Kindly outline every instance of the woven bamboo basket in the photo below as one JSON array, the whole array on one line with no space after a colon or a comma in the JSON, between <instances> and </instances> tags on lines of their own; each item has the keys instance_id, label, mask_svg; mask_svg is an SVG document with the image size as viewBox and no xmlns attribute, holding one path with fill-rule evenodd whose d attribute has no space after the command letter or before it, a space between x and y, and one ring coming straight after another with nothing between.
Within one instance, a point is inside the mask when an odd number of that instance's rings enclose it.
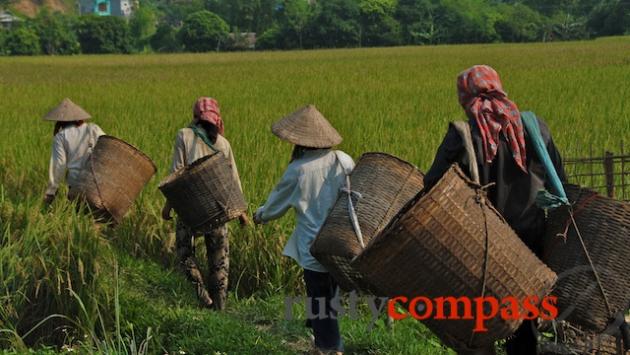
<instances>
[{"instance_id":1,"label":"woven bamboo basket","mask_svg":"<svg viewBox=\"0 0 630 355\"><path fill-rule=\"evenodd\" d=\"M480 186L468 179L458 166L454 164L432 189L412 200L372 242L352 264L362 273L365 279L388 297L405 296L410 298L424 296L433 299L446 296L476 298L481 296L485 279L485 297L494 297L500 300L510 296L522 299L527 296L544 297L551 289L557 276L539 260L518 237L489 202ZM445 344L457 350L474 349L490 345L512 334L521 325L521 320L506 320L496 317L486 322L488 331L484 333L473 333L474 320L436 320L432 317L424 322Z\"/></svg>"},{"instance_id":2,"label":"woven bamboo basket","mask_svg":"<svg viewBox=\"0 0 630 355\"><path fill-rule=\"evenodd\" d=\"M173 173L163 180L159 188L183 222L196 233L206 233L238 217L247 210L247 205L237 182L233 176L230 162L223 153L219 152L212 155L204 157L185 167Z\"/></svg>"},{"instance_id":3,"label":"woven bamboo basket","mask_svg":"<svg viewBox=\"0 0 630 355\"><path fill-rule=\"evenodd\" d=\"M554 329L549 329L553 334L553 338L544 337L538 340L538 354L545 355L587 354L602 355L623 355L630 354L630 351L625 350L621 339L612 335L606 334L598 334L586 331L577 326L561 320Z\"/></svg>"},{"instance_id":4,"label":"woven bamboo basket","mask_svg":"<svg viewBox=\"0 0 630 355\"><path fill-rule=\"evenodd\" d=\"M353 196L353 202L363 239L366 244L379 232L385 227L404 205L422 190L423 184L423 174L414 166L394 156L383 153L367 153L362 155L351 175L351 186L352 190L361 194L360 198ZM352 226L348 204L348 197L347 193L342 193L328 216L326 221L310 249L314 257L323 264L339 284L341 288L348 291L359 290L366 292L372 292L357 270L350 266L350 261L363 250Z\"/></svg>"},{"instance_id":5,"label":"woven bamboo basket","mask_svg":"<svg viewBox=\"0 0 630 355\"><path fill-rule=\"evenodd\" d=\"M156 167L149 157L131 145L117 138L110 136L100 136L84 167L80 172L76 186L72 186L70 194L72 198L76 198L86 201L97 218L102 221L113 221L119 224L122 219L147 183L156 172Z\"/></svg>"},{"instance_id":6,"label":"woven bamboo basket","mask_svg":"<svg viewBox=\"0 0 630 355\"><path fill-rule=\"evenodd\" d=\"M600 277L603 288L611 308L610 314L577 233L571 222L567 209L560 209L550 212L543 259L560 277L553 293L558 296L558 305L561 317L590 331L603 332L609 321L616 313L627 309L630 304L630 222L630 204L605 197L594 192L575 185L565 185L567 196L572 204L573 215L588 252Z\"/></svg>"}]
</instances>

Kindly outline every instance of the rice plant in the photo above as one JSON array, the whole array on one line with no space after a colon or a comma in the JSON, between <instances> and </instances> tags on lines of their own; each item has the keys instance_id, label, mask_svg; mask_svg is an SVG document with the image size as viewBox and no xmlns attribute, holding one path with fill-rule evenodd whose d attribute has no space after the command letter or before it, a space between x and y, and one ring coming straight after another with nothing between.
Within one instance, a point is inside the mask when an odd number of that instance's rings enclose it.
<instances>
[{"instance_id":1,"label":"rice plant","mask_svg":"<svg viewBox=\"0 0 630 355\"><path fill-rule=\"evenodd\" d=\"M168 175L175 133L192 120L191 105L198 96L212 96L219 100L226 126L226 136L233 147L250 211L262 204L288 163L291 147L270 134L271 123L303 105L313 102L345 138L339 148L357 158L365 151L382 151L394 154L427 170L450 121L466 119L455 94L455 78L460 71L474 64L491 64L501 75L507 92L522 110L532 110L546 120L562 153L568 157L587 153L591 144L600 150L617 148L620 140L629 141L630 123L627 77L630 70L630 42L626 36L586 42L418 47L251 53L0 58L0 96L3 100L0 124L0 228L0 346L21 349L37 344L70 344L88 334L92 349L138 352L145 348L126 330L118 334L118 314L141 317L141 312L117 310L114 267L123 255L160 265L163 274L174 272L174 225L159 218L164 199L157 189L158 182ZM149 183L122 224L113 229L97 225L85 213L63 199L64 190L49 210L40 201L45 188L53 127L40 118L66 96L84 107L107 133L128 141L149 155L159 168L156 177ZM293 227L291 216L263 227L242 228L231 224L231 294L235 300L272 297L301 290L300 269L280 253ZM154 327L153 339L167 348L179 344L147 322L136 336L148 340L147 328ZM124 284L119 291L133 305L132 286ZM167 315L177 325L188 311ZM350 337L364 343L367 338L353 329ZM411 333L427 334L417 328L409 328ZM119 339L132 339L122 346ZM252 339L261 335L254 329Z\"/></svg>"}]
</instances>

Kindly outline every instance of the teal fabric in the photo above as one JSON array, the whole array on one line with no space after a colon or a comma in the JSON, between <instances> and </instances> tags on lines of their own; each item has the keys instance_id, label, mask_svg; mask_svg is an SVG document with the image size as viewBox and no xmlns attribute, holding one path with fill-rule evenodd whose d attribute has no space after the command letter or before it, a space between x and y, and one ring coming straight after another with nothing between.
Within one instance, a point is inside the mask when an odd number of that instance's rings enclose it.
<instances>
[{"instance_id":1,"label":"teal fabric","mask_svg":"<svg viewBox=\"0 0 630 355\"><path fill-rule=\"evenodd\" d=\"M543 189L543 190L538 191L535 201L537 206L543 209L549 210L557 208L562 206L569 205L568 199L557 196L553 194L548 191Z\"/></svg>"},{"instance_id":2,"label":"teal fabric","mask_svg":"<svg viewBox=\"0 0 630 355\"><path fill-rule=\"evenodd\" d=\"M195 124L190 124L189 127L195 134L197 136L205 142L214 152L218 152L218 149L216 149L204 130Z\"/></svg>"},{"instance_id":3,"label":"teal fabric","mask_svg":"<svg viewBox=\"0 0 630 355\"><path fill-rule=\"evenodd\" d=\"M553 193L545 190L539 191L536 198L536 203L540 208L547 209L553 209L565 205L569 205L568 200L563 186L552 162L541 134L537 119L534 113L530 112L521 112L521 118L524 126L528 133L537 155L541 161L549 178Z\"/></svg>"}]
</instances>

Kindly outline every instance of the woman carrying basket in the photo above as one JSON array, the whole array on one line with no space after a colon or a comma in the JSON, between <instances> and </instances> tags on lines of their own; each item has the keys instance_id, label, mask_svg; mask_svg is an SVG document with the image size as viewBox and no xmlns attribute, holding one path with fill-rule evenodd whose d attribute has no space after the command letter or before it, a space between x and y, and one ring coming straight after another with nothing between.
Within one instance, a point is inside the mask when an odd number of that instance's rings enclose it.
<instances>
[{"instance_id":1,"label":"woman carrying basket","mask_svg":"<svg viewBox=\"0 0 630 355\"><path fill-rule=\"evenodd\" d=\"M338 297L338 287L328 272L310 253L311 245L337 198L340 189L344 186L346 177L354 167L353 159L343 152L330 149L342 141L341 136L314 106L306 106L272 125L272 132L278 137L295 145L290 163L281 180L271 193L263 206L258 209L254 217L255 223L260 224L282 217L291 207L296 213L296 227L284 249L283 254L292 258L304 269L304 279L313 317L309 317L306 325L312 329L314 337L314 352L318 354L327 353L340 354L343 350L336 313L331 305L333 298ZM319 300L325 300L321 305Z\"/></svg>"},{"instance_id":2,"label":"woman carrying basket","mask_svg":"<svg viewBox=\"0 0 630 355\"><path fill-rule=\"evenodd\" d=\"M53 202L60 184L65 177L70 189L77 181L81 169L94 148L99 137L105 134L98 125L84 122L92 117L84 110L66 97L60 104L46 115L43 120L55 122L51 157L49 167L49 175L48 186L45 192L44 203L48 205Z\"/></svg>"},{"instance_id":3,"label":"woman carrying basket","mask_svg":"<svg viewBox=\"0 0 630 355\"><path fill-rule=\"evenodd\" d=\"M194 240L195 236L188 226L178 220L176 230L176 247L178 259L185 274L193 283L196 289L198 298L202 306L222 311L226 305L229 265L229 245L227 225L223 225L204 235L209 269L207 281L207 288L197 264L194 253ZM241 189L240 180L231 147L227 139L223 138L224 128L218 103L215 99L207 97L200 97L193 106L193 120L189 127L179 130L176 139L171 170L173 172L194 162L199 159L219 152L224 155L231 164L233 177ZM172 208L167 201L162 211L162 217L169 221ZM243 214L239 218L241 225L248 225L247 216Z\"/></svg>"},{"instance_id":4,"label":"woman carrying basket","mask_svg":"<svg viewBox=\"0 0 630 355\"><path fill-rule=\"evenodd\" d=\"M535 204L537 193L543 189L550 189L550 179L542 162L537 155L532 144L532 139L524 128L520 112L516 104L509 100L503 89L499 76L493 68L483 65L470 67L459 75L457 83L459 101L468 116L468 128L475 157L468 157L463 135L456 125L451 125L438 151L432 166L425 177L425 187L430 188L436 183L453 163L458 163L467 171L476 170L477 179L482 186L489 185L488 196L492 203L527 246L538 256L542 255L542 239L545 229L545 212ZM533 323L526 321L506 343L507 354L536 354L537 343ZM566 181L561 157L553 142L548 127L542 120L538 119L541 135L556 171L561 181ZM479 354L494 354L494 348L480 349ZM476 169L471 169L467 162L477 160Z\"/></svg>"}]
</instances>

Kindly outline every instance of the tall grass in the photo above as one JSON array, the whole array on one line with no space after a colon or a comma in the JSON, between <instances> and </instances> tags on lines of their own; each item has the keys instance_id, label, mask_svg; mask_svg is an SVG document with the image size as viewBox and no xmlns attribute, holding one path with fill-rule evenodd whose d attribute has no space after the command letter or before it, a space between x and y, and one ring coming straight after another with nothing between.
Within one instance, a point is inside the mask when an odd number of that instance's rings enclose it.
<instances>
[{"instance_id":1,"label":"tall grass","mask_svg":"<svg viewBox=\"0 0 630 355\"><path fill-rule=\"evenodd\" d=\"M548 44L452 46L256 53L192 54L137 56L101 56L0 58L0 132L5 139L0 140L0 304L0 329L13 328L22 335L51 313L65 315L98 333L99 313L105 323L115 323L110 315L115 307L111 274L116 250L173 268L174 224L160 220L160 208L164 201L156 186L168 173L175 133L191 120L191 105L198 96L213 96L219 100L226 125L226 136L231 143L251 211L262 203L288 163L291 147L273 136L269 129L272 122L305 104L314 102L345 138L340 148L357 158L365 151L387 151L427 169L450 121L464 118L455 93L455 78L460 71L474 64L490 64L498 70L511 97L523 110L533 110L546 120L562 153L573 156L587 152L591 142L597 149L614 148L630 131L629 87L626 80L630 67L630 40L626 37L586 42ZM132 143L152 157L158 167L158 175L149 183L125 221L114 229L101 228L61 198L47 211L40 202L45 186L53 127L39 118L64 97L70 97L94 116L94 120L108 133ZM299 268L280 253L292 228L291 216L262 227L242 229L231 224L231 289L236 296L285 294L301 288ZM38 328L38 334L57 339L66 335L58 333L68 322L52 318ZM8 332L0 333L0 345L23 346Z\"/></svg>"},{"instance_id":2,"label":"tall grass","mask_svg":"<svg viewBox=\"0 0 630 355\"><path fill-rule=\"evenodd\" d=\"M22 201L11 201L1 189L0 194L0 218L2 222L0 238L0 278L2 285L0 299L0 328L13 330L0 335L0 343L20 348L41 340L50 343L63 344L71 325L64 317L53 317L42 323L47 316L55 314L77 316L73 321L86 326L93 325L97 314L103 309L108 310L111 296L106 280L106 274L115 261L107 242L103 240L91 219L66 201L60 199L50 211L42 211L43 206L30 200ZM84 299L80 304L76 299Z\"/></svg>"},{"instance_id":3,"label":"tall grass","mask_svg":"<svg viewBox=\"0 0 630 355\"><path fill-rule=\"evenodd\" d=\"M157 190L158 181L167 175L176 131L190 122L192 102L200 95L218 97L226 124L226 135L233 147L247 197L253 209L260 204L277 181L288 161L291 147L268 132L271 122L307 103L315 103L345 137L340 147L355 157L366 151L387 151L416 164L423 170L427 169L450 120L464 119L455 94L455 78L460 71L473 64L485 63L495 66L502 76L506 89L522 110L533 110L547 121L562 152L571 156L584 154L591 143L599 150L615 148L630 129L627 98L630 92L624 80L629 68L630 41L625 37L587 42L548 44L418 47L266 53L189 54L144 56L85 56L54 58L0 58L0 95L5 102L0 123L3 135L12 139L0 142L0 157L13 165L3 184L12 192L38 198L44 189L52 126L39 119L66 95L83 106L108 133L129 141L151 156L158 165L158 173L145 190L128 219L112 236L127 250L172 263L170 248L173 226L160 220L159 213L163 198ZM240 278L239 291L244 294L262 290L273 290L298 277L290 262L279 258L282 245L291 229L290 218L260 229L246 230L232 229L233 274Z\"/></svg>"}]
</instances>

